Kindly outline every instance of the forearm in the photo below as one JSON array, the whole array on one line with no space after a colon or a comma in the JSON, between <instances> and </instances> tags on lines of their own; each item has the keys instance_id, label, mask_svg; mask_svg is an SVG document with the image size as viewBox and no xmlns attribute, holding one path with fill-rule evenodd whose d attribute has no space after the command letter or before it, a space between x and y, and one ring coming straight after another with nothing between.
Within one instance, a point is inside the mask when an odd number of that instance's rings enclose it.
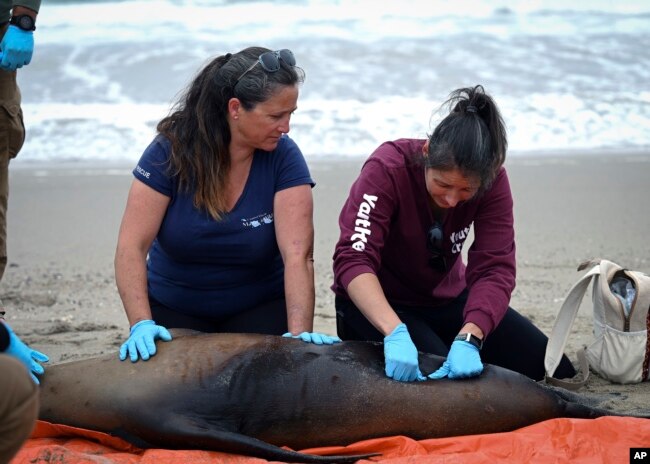
<instances>
[{"instance_id":1,"label":"forearm","mask_svg":"<svg viewBox=\"0 0 650 464\"><path fill-rule=\"evenodd\" d=\"M38 7L34 4L37 2L23 2L30 5L15 5L12 9L12 16L28 15L35 19L38 13Z\"/></svg>"},{"instance_id":2,"label":"forearm","mask_svg":"<svg viewBox=\"0 0 650 464\"><path fill-rule=\"evenodd\" d=\"M146 253L143 253L137 250L118 247L115 259L115 272L117 288L125 310L130 326L132 326L141 320L152 319L148 296L147 287Z\"/></svg>"},{"instance_id":3,"label":"forearm","mask_svg":"<svg viewBox=\"0 0 650 464\"><path fill-rule=\"evenodd\" d=\"M459 333L470 333L482 340L484 337L484 333L482 329L477 325L476 324L471 322L466 322L462 327Z\"/></svg>"},{"instance_id":4,"label":"forearm","mask_svg":"<svg viewBox=\"0 0 650 464\"><path fill-rule=\"evenodd\" d=\"M367 273L359 275L351 280L347 288L347 293L357 307L373 326L385 336L391 333L401 321L390 305L385 296L379 280L375 274Z\"/></svg>"},{"instance_id":5,"label":"forearm","mask_svg":"<svg viewBox=\"0 0 650 464\"><path fill-rule=\"evenodd\" d=\"M313 260L310 253L308 257L292 259L285 263L285 271L284 275L287 312L288 331L295 335L304 332L313 332L313 326L315 299L314 272Z\"/></svg>"}]
</instances>

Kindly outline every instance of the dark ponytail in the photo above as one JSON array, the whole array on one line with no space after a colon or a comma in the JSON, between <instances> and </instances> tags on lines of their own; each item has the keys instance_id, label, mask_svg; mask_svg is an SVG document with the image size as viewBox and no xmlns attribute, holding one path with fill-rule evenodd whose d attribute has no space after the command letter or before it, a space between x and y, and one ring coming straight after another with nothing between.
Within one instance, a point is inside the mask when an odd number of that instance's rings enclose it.
<instances>
[{"instance_id":1,"label":"dark ponytail","mask_svg":"<svg viewBox=\"0 0 650 464\"><path fill-rule=\"evenodd\" d=\"M480 191L484 191L490 185L504 163L507 149L507 138L505 124L493 99L486 93L480 84L474 87L461 88L452 92L443 106L448 106L450 112L437 126L429 137L429 146L428 155L425 162L426 166L442 170L459 169L466 176L477 177L480 181Z\"/></svg>"}]
</instances>

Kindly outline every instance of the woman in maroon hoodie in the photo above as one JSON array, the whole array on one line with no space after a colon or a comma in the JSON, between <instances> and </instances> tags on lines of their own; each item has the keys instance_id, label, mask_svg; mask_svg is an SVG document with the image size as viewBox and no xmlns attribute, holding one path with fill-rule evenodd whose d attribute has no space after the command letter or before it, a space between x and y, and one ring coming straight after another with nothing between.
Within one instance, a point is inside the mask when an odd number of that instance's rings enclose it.
<instances>
[{"instance_id":1,"label":"woman in maroon hoodie","mask_svg":"<svg viewBox=\"0 0 650 464\"><path fill-rule=\"evenodd\" d=\"M425 380L418 366L417 350L448 357L442 367L428 376L433 379L474 377L481 373L484 361L517 371L537 380L544 377L544 359L547 337L527 319L508 306L516 275L512 196L504 164L507 146L505 125L494 100L479 86L454 90L446 103L451 110L426 140L402 139L384 143L369 157L352 187L339 219L341 234L334 253L334 283L332 288L336 294L337 330L341 339L383 341L387 376L402 381ZM576 374L566 355L557 370L558 376L569 377ZM467 265L460 253L473 225L474 240L468 251Z\"/></svg>"}]
</instances>

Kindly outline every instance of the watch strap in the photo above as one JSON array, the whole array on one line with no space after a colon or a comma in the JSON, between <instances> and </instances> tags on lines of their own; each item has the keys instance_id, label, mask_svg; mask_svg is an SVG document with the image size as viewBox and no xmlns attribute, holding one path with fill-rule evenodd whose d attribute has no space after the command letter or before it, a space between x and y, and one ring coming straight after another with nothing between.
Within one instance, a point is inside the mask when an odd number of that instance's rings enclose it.
<instances>
[{"instance_id":1,"label":"watch strap","mask_svg":"<svg viewBox=\"0 0 650 464\"><path fill-rule=\"evenodd\" d=\"M454 341L465 341L473 345L478 349L481 350L483 345L483 340L470 333L460 333L455 337Z\"/></svg>"}]
</instances>

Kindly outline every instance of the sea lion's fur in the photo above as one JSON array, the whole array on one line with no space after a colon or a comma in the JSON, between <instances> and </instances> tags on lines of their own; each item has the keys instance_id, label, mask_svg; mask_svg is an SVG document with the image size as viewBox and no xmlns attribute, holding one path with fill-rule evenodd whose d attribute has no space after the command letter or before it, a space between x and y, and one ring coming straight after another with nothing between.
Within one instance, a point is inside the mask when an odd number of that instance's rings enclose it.
<instances>
[{"instance_id":1,"label":"sea lion's fur","mask_svg":"<svg viewBox=\"0 0 650 464\"><path fill-rule=\"evenodd\" d=\"M417 439L511 431L532 424L557 417L594 418L613 413L591 406L578 395L560 389L546 387L520 374L488 364L478 378L461 380L433 380L405 383L386 378L382 345L368 342L347 342L321 346L283 337L246 334L195 334L176 336L172 342L157 342L158 353L146 362L119 361L117 354L49 366L42 378L40 419L114 434L142 447L150 447L217 450L277 460L309 462L347 462L361 457L321 457L297 453L280 448L285 446L295 450L332 445L345 445L369 438L402 435ZM422 372L433 372L444 359L421 353L420 364Z\"/></svg>"}]
</instances>

